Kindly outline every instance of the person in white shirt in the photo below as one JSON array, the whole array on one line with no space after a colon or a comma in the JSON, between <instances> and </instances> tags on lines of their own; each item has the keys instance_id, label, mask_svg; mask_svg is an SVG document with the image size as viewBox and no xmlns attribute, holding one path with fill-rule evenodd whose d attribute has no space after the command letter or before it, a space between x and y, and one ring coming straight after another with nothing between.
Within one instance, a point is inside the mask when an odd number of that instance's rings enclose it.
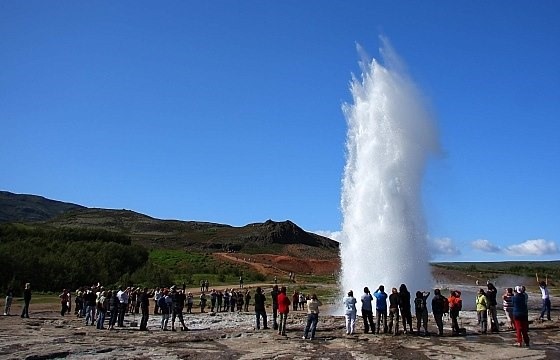
<instances>
[{"instance_id":1,"label":"person in white shirt","mask_svg":"<svg viewBox=\"0 0 560 360\"><path fill-rule=\"evenodd\" d=\"M355 331L356 314L357 314L356 304L356 300L353 296L353 292L351 289L343 300L343 302L345 309L346 331L346 335L353 335Z\"/></svg>"},{"instance_id":2,"label":"person in white shirt","mask_svg":"<svg viewBox=\"0 0 560 360\"><path fill-rule=\"evenodd\" d=\"M537 274L537 281L539 285L541 292L542 304L542 308L541 313L539 319L544 321L544 316L546 312L547 318L549 322L551 319L550 310L551 312L551 304L547 281L540 281L539 283L538 276Z\"/></svg>"}]
</instances>

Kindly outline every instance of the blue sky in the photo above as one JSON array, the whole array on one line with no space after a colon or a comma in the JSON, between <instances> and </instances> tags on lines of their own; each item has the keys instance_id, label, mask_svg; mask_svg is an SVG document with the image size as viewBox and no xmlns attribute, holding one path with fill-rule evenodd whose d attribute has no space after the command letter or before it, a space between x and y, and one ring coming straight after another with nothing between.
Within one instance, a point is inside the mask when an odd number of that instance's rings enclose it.
<instances>
[{"instance_id":1,"label":"blue sky","mask_svg":"<svg viewBox=\"0 0 560 360\"><path fill-rule=\"evenodd\" d=\"M357 44L361 44L372 57L379 57L380 35L386 36L407 65L409 73L422 90L436 114L443 154L427 168L424 192L425 213L435 260L558 259L560 230L560 3L556 1L252 1L92 1L0 1L0 123L3 135L0 144L0 189L18 193L29 193L92 207L131 209L157 218L208 221L238 226L268 220L291 220L307 230L337 232L341 226L340 195L345 156L346 121L340 108L351 99L349 85L352 73L359 74Z\"/></svg>"}]
</instances>

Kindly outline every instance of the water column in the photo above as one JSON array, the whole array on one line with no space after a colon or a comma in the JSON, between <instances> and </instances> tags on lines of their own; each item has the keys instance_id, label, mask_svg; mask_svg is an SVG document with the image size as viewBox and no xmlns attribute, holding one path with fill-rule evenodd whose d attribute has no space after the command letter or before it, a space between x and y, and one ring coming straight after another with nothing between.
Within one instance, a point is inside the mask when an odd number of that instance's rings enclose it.
<instances>
[{"instance_id":1,"label":"water column","mask_svg":"<svg viewBox=\"0 0 560 360\"><path fill-rule=\"evenodd\" d=\"M360 64L362 72L360 79L353 76L350 87L353 103L342 105L348 127L346 144L347 160L344 172L341 205L343 216L341 247L342 269L341 290L345 293L352 288L356 297L360 297L364 286L368 286L373 293L380 284L384 285L387 293L404 282L414 297L414 291L424 289L431 291L432 282L430 272L426 230L422 202L422 181L428 157L438 151L437 132L431 115L417 87L403 69L402 63L386 41L382 39L383 45L380 51L384 65L375 60L363 60Z\"/></svg>"}]
</instances>

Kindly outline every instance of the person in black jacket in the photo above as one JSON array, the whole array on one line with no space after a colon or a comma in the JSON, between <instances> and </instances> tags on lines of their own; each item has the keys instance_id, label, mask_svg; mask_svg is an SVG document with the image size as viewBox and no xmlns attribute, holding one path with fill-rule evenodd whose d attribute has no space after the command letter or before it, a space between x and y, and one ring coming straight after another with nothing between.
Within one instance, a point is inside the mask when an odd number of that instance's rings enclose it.
<instances>
[{"instance_id":1,"label":"person in black jacket","mask_svg":"<svg viewBox=\"0 0 560 360\"><path fill-rule=\"evenodd\" d=\"M26 283L25 285L24 292L24 306L22 310L21 317L22 318L29 318L29 306L31 299L32 293L31 295L30 283Z\"/></svg>"},{"instance_id":2,"label":"person in black jacket","mask_svg":"<svg viewBox=\"0 0 560 360\"><path fill-rule=\"evenodd\" d=\"M434 289L434 296L432 299L432 310L433 314L438 330L438 335L443 337L443 315L445 311L445 302L447 302L447 299L441 295L440 289Z\"/></svg>"},{"instance_id":3,"label":"person in black jacket","mask_svg":"<svg viewBox=\"0 0 560 360\"><path fill-rule=\"evenodd\" d=\"M148 289L144 288L142 293L139 296L139 301L141 313L142 315L140 323L140 328L138 328L142 331L147 331L147 325L149 317L149 300L150 296L148 293Z\"/></svg>"},{"instance_id":4,"label":"person in black jacket","mask_svg":"<svg viewBox=\"0 0 560 360\"><path fill-rule=\"evenodd\" d=\"M263 320L263 327L264 329L268 329L267 322L267 316L265 308L265 304L266 298L262 291L261 287L257 287L255 296L254 301L255 305L256 325L257 330L261 329L260 328L260 319L262 316Z\"/></svg>"}]
</instances>

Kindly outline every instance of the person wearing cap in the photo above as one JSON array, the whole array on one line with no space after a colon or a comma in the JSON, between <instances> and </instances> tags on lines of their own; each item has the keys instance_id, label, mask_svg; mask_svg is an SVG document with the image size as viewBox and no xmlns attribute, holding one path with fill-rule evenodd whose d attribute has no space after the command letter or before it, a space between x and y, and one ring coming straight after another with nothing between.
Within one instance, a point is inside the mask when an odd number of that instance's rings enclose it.
<instances>
[{"instance_id":1,"label":"person wearing cap","mask_svg":"<svg viewBox=\"0 0 560 360\"><path fill-rule=\"evenodd\" d=\"M516 292L512 299L514 321L516 333L516 341L515 345L521 347L524 342L527 347L529 347L528 325L529 325L528 318L528 312L527 303L525 299L525 291L522 286L516 286L515 290Z\"/></svg>"}]
</instances>

